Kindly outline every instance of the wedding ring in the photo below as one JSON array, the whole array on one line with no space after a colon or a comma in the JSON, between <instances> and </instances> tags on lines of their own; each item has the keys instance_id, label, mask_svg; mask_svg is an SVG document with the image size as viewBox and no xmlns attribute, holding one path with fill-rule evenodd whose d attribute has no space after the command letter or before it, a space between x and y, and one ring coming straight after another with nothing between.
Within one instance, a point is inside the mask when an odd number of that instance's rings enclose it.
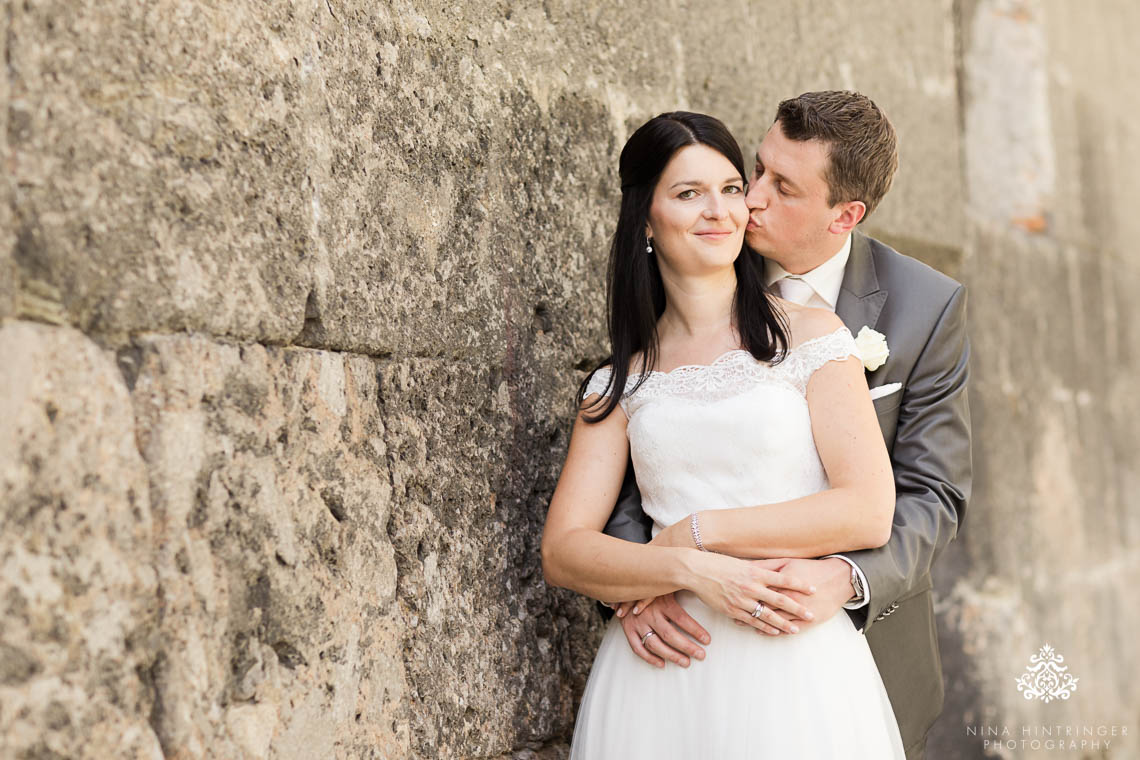
<instances>
[{"instance_id":1,"label":"wedding ring","mask_svg":"<svg viewBox=\"0 0 1140 760\"><path fill-rule=\"evenodd\" d=\"M763 613L765 606L761 600L757 605L756 609L751 613L754 618L760 618Z\"/></svg>"},{"instance_id":2,"label":"wedding ring","mask_svg":"<svg viewBox=\"0 0 1140 760\"><path fill-rule=\"evenodd\" d=\"M644 647L646 640L651 636L657 633L652 629L645 633L642 637L641 641Z\"/></svg>"}]
</instances>

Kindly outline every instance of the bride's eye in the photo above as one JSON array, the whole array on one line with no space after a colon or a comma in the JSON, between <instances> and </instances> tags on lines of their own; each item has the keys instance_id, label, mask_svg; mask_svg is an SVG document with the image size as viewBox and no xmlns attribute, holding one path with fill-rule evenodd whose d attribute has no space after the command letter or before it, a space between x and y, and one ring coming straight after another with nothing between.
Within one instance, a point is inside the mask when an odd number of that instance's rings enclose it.
<instances>
[{"instance_id":1,"label":"bride's eye","mask_svg":"<svg viewBox=\"0 0 1140 760\"><path fill-rule=\"evenodd\" d=\"M678 194L678 198L683 200L687 200L695 197L696 190L689 189L685 190Z\"/></svg>"},{"instance_id":2,"label":"bride's eye","mask_svg":"<svg viewBox=\"0 0 1140 760\"><path fill-rule=\"evenodd\" d=\"M739 194L743 192L743 188L738 185L730 185L725 187L723 192L727 194Z\"/></svg>"}]
</instances>

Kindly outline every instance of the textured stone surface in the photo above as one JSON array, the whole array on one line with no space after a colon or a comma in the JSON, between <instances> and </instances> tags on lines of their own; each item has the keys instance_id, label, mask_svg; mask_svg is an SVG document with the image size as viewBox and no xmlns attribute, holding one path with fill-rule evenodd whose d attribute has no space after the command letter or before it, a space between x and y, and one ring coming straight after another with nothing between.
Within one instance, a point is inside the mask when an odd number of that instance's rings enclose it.
<instances>
[{"instance_id":1,"label":"textured stone surface","mask_svg":"<svg viewBox=\"0 0 1140 760\"><path fill-rule=\"evenodd\" d=\"M131 369L139 448L147 462L156 528L156 559L161 589L160 636L167 646L151 664L157 699L151 719L168 757L254 756L267 758L272 739L276 757L359 757L397 755L406 747L407 720L400 709L405 695L398 610L395 606L396 566L387 533L391 495L376 373L371 359L305 350L226 345L201 337L147 337L120 357Z\"/></svg>"},{"instance_id":2,"label":"textured stone surface","mask_svg":"<svg viewBox=\"0 0 1140 760\"><path fill-rule=\"evenodd\" d=\"M499 371L429 360L390 363L381 373L395 499L391 529L399 570L398 597L405 611L408 634L405 656L412 693L412 722L416 749L424 756L490 756L549 739L570 726L597 640L587 633L598 620L590 604L575 594L547 589L535 562L545 509L560 463L535 451L561 450L566 444L563 420L535 392L556 382L554 378L532 378L511 387Z\"/></svg>"},{"instance_id":3,"label":"textured stone surface","mask_svg":"<svg viewBox=\"0 0 1140 760\"><path fill-rule=\"evenodd\" d=\"M703 13L598 2L447 6L320 2L275 4L241 3L217 10L201 4L44 3L13 7L10 35L9 166L19 192L11 225L24 294L16 312L115 336L131 331L192 329L272 343L297 342L376 354L471 356L501 361L508 325L527 322L526 310L542 307L560 341L580 351L597 349L599 333L571 330L584 307L599 315L598 276L615 192L613 164L630 127L657 111L685 106L715 110L754 148L781 97L813 87L855 85L881 96L911 139L898 195L880 213L884 230L959 242L957 218L943 211L957 195L951 34L929 11L881 3L884 12L848 20L815 1L768 14L742 3ZM901 65L871 64L902 33L913 41L896 52Z\"/></svg>"},{"instance_id":4,"label":"textured stone surface","mask_svg":"<svg viewBox=\"0 0 1140 760\"><path fill-rule=\"evenodd\" d=\"M977 436L974 454L978 479L966 530L949 551L938 585L943 659L948 678L947 708L931 736L941 758L975 758L984 750L982 738L966 736L967 726L1008 727L1020 741L1022 727L1126 725L1130 734L1101 747L1062 753L1042 745L1004 749L1000 757L1132 757L1136 755L1140 692L1134 677L1140 658L1132 633L1140 623L1133 600L1140 577L1140 513L1136 502L1139 402L1134 390L1140 352L1133 295L1140 286L1140 267L1133 248L1140 224L1126 209L1138 186L1133 167L1140 158L1140 142L1135 129L1138 68L1125 30L1140 19L1133 4L1106 3L1102 13L1086 13L1065 2L1008 2L993 0L962 4L968 240L962 277L971 285L970 315L974 350L971 402ZM1053 646L1080 682L1071 699L1049 703L1022 698L1015 684L1044 643Z\"/></svg>"},{"instance_id":5,"label":"textured stone surface","mask_svg":"<svg viewBox=\"0 0 1140 760\"><path fill-rule=\"evenodd\" d=\"M157 603L158 574L151 557L156 535L144 462L134 445L131 402L114 361L76 330L13 322L0 327L0 475L0 745L0 757L86 757L159 758L163 755L147 720L153 701L146 672L153 655L160 612Z\"/></svg>"},{"instance_id":6,"label":"textured stone surface","mask_svg":"<svg viewBox=\"0 0 1140 760\"><path fill-rule=\"evenodd\" d=\"M950 702L931 742L931 757L978 757L965 725L1065 720L1137 722L1135 611L1125 604L1138 573L1135 366L1136 214L1135 66L1127 33L1140 19L1126 0L1090 12L1064 0L907 3L614 3L600 0L457 4L315 0L282 3L114 2L6 2L0 94L0 388L0 563L0 755L22 758L563 758L601 627L590 601L542 582L538 546L544 514L566 448L576 382L605 352L603 272L617 201L616 156L631 128L660 111L687 107L720 115L751 153L781 98L814 88L857 87L883 104L901 134L901 173L868 230L970 285L979 481L969 522L937 577ZM1011 684L1046 638L1081 672L1080 699L1048 708L1024 702Z\"/></svg>"},{"instance_id":7,"label":"textured stone surface","mask_svg":"<svg viewBox=\"0 0 1140 760\"><path fill-rule=\"evenodd\" d=\"M13 255L15 236L13 220L14 203L10 153L8 145L9 121L10 85L8 76L1 76L0 81L0 161L5 169L0 174L0 319L16 312L16 299L18 291L18 272ZM8 61L7 36L3 34L0 38L0 53Z\"/></svg>"}]
</instances>

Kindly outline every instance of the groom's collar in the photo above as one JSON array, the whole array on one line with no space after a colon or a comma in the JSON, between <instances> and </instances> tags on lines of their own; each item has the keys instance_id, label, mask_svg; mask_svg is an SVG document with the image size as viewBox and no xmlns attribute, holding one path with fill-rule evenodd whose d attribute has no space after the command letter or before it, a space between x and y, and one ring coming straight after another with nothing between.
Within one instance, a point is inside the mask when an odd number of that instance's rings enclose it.
<instances>
[{"instance_id":1,"label":"groom's collar","mask_svg":"<svg viewBox=\"0 0 1140 760\"><path fill-rule=\"evenodd\" d=\"M798 277L807 283L820 299L824 301L830 309L835 310L844 277L845 268L851 251L852 235L848 235L840 249L822 264ZM788 276L788 272L770 258L764 258L764 266L765 284L770 288L778 281Z\"/></svg>"}]
</instances>

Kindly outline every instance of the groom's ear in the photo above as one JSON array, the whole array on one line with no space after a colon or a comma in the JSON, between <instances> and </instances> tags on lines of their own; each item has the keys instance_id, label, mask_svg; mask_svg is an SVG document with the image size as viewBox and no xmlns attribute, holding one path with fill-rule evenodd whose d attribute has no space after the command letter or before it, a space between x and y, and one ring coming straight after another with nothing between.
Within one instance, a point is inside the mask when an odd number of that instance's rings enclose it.
<instances>
[{"instance_id":1,"label":"groom's ear","mask_svg":"<svg viewBox=\"0 0 1140 760\"><path fill-rule=\"evenodd\" d=\"M856 200L837 204L835 208L839 213L829 226L829 232L839 235L844 235L854 229L866 214L866 205L861 201Z\"/></svg>"}]
</instances>

